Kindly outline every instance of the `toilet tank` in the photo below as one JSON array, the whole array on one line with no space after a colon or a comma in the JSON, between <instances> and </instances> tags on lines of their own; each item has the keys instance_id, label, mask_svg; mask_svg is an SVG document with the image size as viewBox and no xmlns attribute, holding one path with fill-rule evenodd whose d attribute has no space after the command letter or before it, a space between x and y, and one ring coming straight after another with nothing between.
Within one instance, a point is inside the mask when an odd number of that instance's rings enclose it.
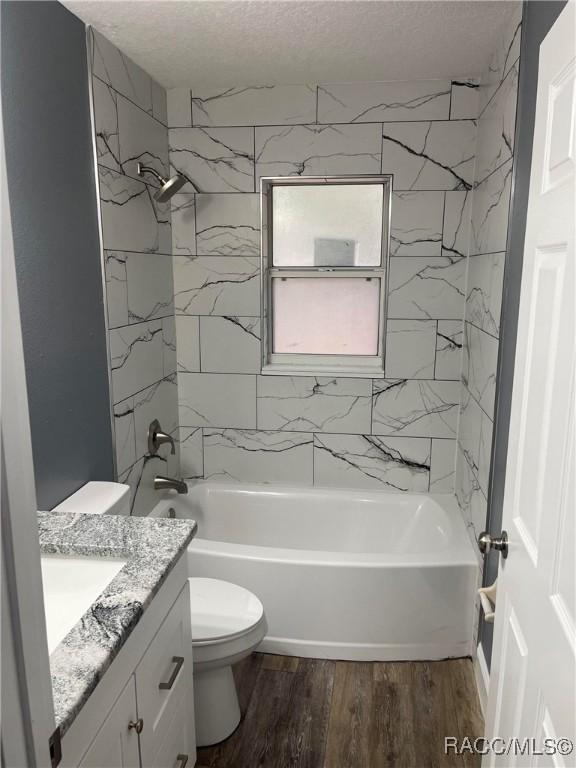
<instances>
[{"instance_id":1,"label":"toilet tank","mask_svg":"<svg viewBox=\"0 0 576 768\"><path fill-rule=\"evenodd\" d=\"M52 511L97 514L130 515L130 485L101 481L92 481L87 483L77 491L55 507Z\"/></svg>"}]
</instances>

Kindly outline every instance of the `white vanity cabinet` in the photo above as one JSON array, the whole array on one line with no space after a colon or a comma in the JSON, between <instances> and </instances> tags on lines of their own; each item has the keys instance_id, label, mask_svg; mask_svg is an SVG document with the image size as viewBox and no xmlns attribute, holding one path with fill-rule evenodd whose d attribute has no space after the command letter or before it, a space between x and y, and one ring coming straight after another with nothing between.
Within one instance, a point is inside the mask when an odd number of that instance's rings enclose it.
<instances>
[{"instance_id":1,"label":"white vanity cabinet","mask_svg":"<svg viewBox=\"0 0 576 768\"><path fill-rule=\"evenodd\" d=\"M123 648L86 704L63 741L62 768L185 768L193 768L196 762L193 687L192 651L189 586L187 580L166 615L158 614L158 603L164 595L161 589L141 621L144 627L136 626L128 640L137 650Z\"/></svg>"}]
</instances>

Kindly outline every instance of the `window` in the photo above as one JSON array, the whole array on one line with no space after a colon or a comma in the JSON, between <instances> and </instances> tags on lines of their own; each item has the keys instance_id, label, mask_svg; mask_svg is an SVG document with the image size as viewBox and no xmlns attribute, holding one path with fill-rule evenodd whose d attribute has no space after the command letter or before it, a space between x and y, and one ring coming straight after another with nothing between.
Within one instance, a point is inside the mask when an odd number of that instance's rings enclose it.
<instances>
[{"instance_id":1,"label":"window","mask_svg":"<svg viewBox=\"0 0 576 768\"><path fill-rule=\"evenodd\" d=\"M262 225L262 373L383 377L387 267L389 247L389 217L391 176L361 176L357 177L290 177L261 179Z\"/></svg>"}]
</instances>

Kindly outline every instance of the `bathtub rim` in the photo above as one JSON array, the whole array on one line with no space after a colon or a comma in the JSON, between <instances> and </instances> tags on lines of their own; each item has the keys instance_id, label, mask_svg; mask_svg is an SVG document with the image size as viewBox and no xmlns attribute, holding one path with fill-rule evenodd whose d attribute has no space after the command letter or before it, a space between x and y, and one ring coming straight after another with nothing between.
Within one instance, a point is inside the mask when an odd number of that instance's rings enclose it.
<instances>
[{"instance_id":1,"label":"bathtub rim","mask_svg":"<svg viewBox=\"0 0 576 768\"><path fill-rule=\"evenodd\" d=\"M289 548L232 542L203 538L201 534L197 535L189 546L189 553L201 550L217 557L234 557L246 560L258 560L264 562L282 561L283 563L297 565L303 562L310 565L352 567L389 567L393 568L436 567L469 567L478 569L479 563L454 494L412 493L407 494L392 492L364 491L356 489L318 488L320 492L324 491L346 493L355 498L369 494L383 493L390 496L428 498L437 503L449 517L452 525L452 537L446 548L440 551L413 553L350 552L335 550L317 550L301 548ZM193 486L209 489L221 485L232 491L237 489L256 492L260 490L283 492L317 490L310 487L257 484L218 484L204 481ZM150 513L149 517L159 517L164 509L174 506L179 509L178 498L165 492Z\"/></svg>"},{"instance_id":2,"label":"bathtub rim","mask_svg":"<svg viewBox=\"0 0 576 768\"><path fill-rule=\"evenodd\" d=\"M241 544L198 538L194 539L188 549L188 553L201 552L208 553L212 556L224 558L230 557L242 560L257 560L261 562L280 562L290 565L306 564L315 566L361 568L385 567L394 568L457 568L468 567L476 569L479 565L472 552L469 557L452 557L440 560L437 552L427 558L425 554L416 556L410 556L405 554L351 553L346 552L280 548L266 546ZM445 554L449 555L451 551L447 550Z\"/></svg>"}]
</instances>

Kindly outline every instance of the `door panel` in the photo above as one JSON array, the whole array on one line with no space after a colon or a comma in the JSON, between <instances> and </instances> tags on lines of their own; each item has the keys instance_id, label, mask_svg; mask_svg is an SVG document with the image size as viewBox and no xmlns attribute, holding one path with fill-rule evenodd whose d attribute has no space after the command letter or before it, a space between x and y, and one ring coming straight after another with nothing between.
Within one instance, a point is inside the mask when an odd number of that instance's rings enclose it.
<instances>
[{"instance_id":1,"label":"door panel","mask_svg":"<svg viewBox=\"0 0 576 768\"><path fill-rule=\"evenodd\" d=\"M576 595L574 571L574 554L573 543L576 538L575 522L576 498L574 473L568 471L563 482L559 512L559 522L555 544L554 559L552 566L553 575L551 600L559 622L572 646L576 646L576 634L575 617ZM567 467L573 466L576 460L575 451L576 436L574 421L574 407L569 418L568 441L566 448L566 461ZM576 394L573 388L569 399L573 405Z\"/></svg>"},{"instance_id":2,"label":"door panel","mask_svg":"<svg viewBox=\"0 0 576 768\"><path fill-rule=\"evenodd\" d=\"M573 97L574 92L575 66L572 60L550 84L548 92L548 109L545 162L544 167L543 191L546 192L570 179L574 173L574 156L575 148L573 136L570 131L574 105Z\"/></svg>"},{"instance_id":3,"label":"door panel","mask_svg":"<svg viewBox=\"0 0 576 768\"><path fill-rule=\"evenodd\" d=\"M525 692L528 655L528 650L514 611L508 601L505 610L506 615L502 655L502 669L499 681L500 688L498 696L499 705L494 724L494 731L500 738L511 739L519 733L522 714L522 703L524 699ZM498 762L496 755L489 765L493 766L506 764Z\"/></svg>"},{"instance_id":4,"label":"door panel","mask_svg":"<svg viewBox=\"0 0 576 768\"><path fill-rule=\"evenodd\" d=\"M531 303L527 339L528 353L526 363L524 397L521 413L522 429L521 451L518 457L517 492L518 505L515 511L514 522L526 548L536 566L540 529L544 508L550 504L549 490L547 480L554 452L549 442L554 436L554 425L549 422L554 415L553 400L559 396L556 384L550 377L550 371L554 370L560 340L559 335L566 262L565 247L553 246L536 250L532 263L533 273L532 277L533 295Z\"/></svg>"}]
</instances>

